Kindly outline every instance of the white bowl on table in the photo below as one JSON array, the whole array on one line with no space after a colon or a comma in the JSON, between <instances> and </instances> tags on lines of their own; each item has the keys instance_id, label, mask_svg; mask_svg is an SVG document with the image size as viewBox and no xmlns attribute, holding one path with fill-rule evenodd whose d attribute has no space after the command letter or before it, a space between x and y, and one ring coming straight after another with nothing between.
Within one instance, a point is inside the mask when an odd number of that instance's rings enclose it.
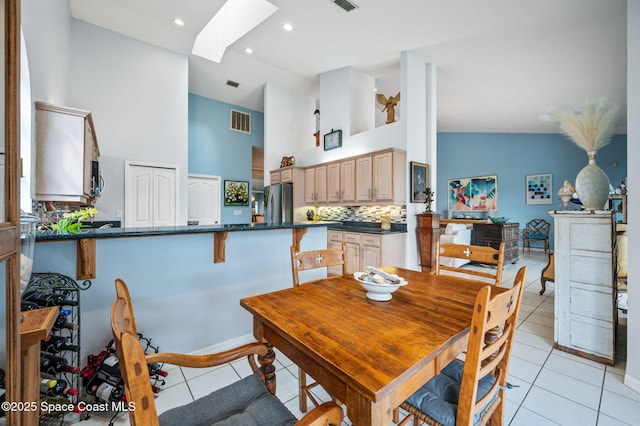
<instances>
[{"instance_id":1,"label":"white bowl on table","mask_svg":"<svg viewBox=\"0 0 640 426\"><path fill-rule=\"evenodd\" d=\"M398 283L389 283L385 281L384 283L380 282L380 283L374 281L375 278L382 278L365 272L355 272L354 277L367 292L366 297L372 300L379 301L388 301L392 299L392 293L398 290L402 286L406 285L407 281L400 277L396 276L399 281Z\"/></svg>"}]
</instances>

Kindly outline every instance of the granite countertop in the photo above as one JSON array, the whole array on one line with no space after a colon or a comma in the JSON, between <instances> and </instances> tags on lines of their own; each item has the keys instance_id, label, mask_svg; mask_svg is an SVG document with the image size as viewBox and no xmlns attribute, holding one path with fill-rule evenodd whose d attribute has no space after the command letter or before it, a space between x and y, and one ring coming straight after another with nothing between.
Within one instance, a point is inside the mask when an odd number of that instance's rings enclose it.
<instances>
[{"instance_id":1,"label":"granite countertop","mask_svg":"<svg viewBox=\"0 0 640 426\"><path fill-rule=\"evenodd\" d=\"M300 228L313 227L327 227L341 223L330 221L311 221L307 222L300 222L276 224L260 223L213 225L179 226L123 228L89 229L83 229L81 233L77 234L68 233L64 234L57 231L45 230L37 231L36 236L36 241L49 241L72 240L91 238L113 238L139 236L170 235L202 233L207 233L241 231Z\"/></svg>"},{"instance_id":2,"label":"granite countertop","mask_svg":"<svg viewBox=\"0 0 640 426\"><path fill-rule=\"evenodd\" d=\"M368 222L343 221L341 223L329 225L327 229L337 231L350 232L374 234L382 235L396 233L407 233L406 224L391 223L391 230L386 231L381 229L381 223Z\"/></svg>"}]
</instances>

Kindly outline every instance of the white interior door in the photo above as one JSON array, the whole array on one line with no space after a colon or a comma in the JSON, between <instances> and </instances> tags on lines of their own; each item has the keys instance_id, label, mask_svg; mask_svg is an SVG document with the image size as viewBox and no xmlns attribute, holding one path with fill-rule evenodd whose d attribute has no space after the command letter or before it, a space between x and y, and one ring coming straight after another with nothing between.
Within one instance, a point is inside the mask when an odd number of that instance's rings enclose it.
<instances>
[{"instance_id":1,"label":"white interior door","mask_svg":"<svg viewBox=\"0 0 640 426\"><path fill-rule=\"evenodd\" d=\"M189 175L188 180L188 221L202 225L220 224L220 176L196 175Z\"/></svg>"},{"instance_id":2,"label":"white interior door","mask_svg":"<svg viewBox=\"0 0 640 426\"><path fill-rule=\"evenodd\" d=\"M177 185L176 181L177 171L177 166L161 166L149 165L127 162L125 166L125 227L134 227L176 226L177 213Z\"/></svg>"}]
</instances>

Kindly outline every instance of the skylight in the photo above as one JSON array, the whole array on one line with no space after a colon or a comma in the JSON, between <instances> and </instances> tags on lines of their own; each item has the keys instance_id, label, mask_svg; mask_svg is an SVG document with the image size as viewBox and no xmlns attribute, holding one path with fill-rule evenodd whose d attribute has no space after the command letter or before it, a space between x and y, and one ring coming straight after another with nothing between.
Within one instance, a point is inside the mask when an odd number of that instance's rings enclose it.
<instances>
[{"instance_id":1,"label":"skylight","mask_svg":"<svg viewBox=\"0 0 640 426\"><path fill-rule=\"evenodd\" d=\"M279 8L266 0L227 0L223 6L197 36L191 53L219 63L227 47L261 23Z\"/></svg>"}]
</instances>

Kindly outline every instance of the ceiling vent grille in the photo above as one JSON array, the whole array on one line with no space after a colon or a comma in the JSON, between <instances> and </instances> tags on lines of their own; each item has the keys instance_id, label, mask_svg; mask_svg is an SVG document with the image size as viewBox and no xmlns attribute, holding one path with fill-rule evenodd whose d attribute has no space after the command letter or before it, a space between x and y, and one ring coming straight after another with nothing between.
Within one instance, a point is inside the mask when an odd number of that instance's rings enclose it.
<instances>
[{"instance_id":1,"label":"ceiling vent grille","mask_svg":"<svg viewBox=\"0 0 640 426\"><path fill-rule=\"evenodd\" d=\"M348 0L333 0L334 3L346 11L349 12L358 7L356 4Z\"/></svg>"},{"instance_id":2,"label":"ceiling vent grille","mask_svg":"<svg viewBox=\"0 0 640 426\"><path fill-rule=\"evenodd\" d=\"M237 131L249 134L251 133L251 114L235 110L232 109L231 112L230 122L230 126L231 130Z\"/></svg>"}]
</instances>

